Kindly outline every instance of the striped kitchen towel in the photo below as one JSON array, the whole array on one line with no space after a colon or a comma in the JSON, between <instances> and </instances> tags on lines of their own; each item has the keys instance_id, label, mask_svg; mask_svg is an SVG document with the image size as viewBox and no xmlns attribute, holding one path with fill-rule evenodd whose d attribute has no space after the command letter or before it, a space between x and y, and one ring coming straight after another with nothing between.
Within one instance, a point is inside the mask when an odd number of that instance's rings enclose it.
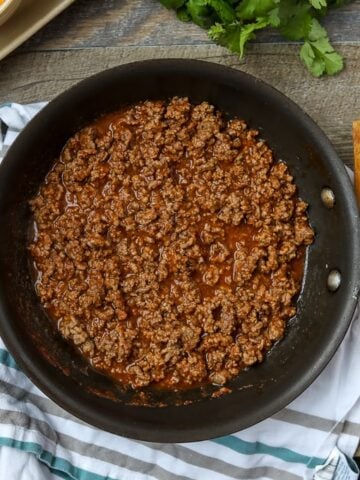
<instances>
[{"instance_id":1,"label":"striped kitchen towel","mask_svg":"<svg viewBox=\"0 0 360 480\"><path fill-rule=\"evenodd\" d=\"M0 339L0 478L15 480L36 480L60 478L82 480L192 480L269 479L284 480L313 479L315 467L323 464L336 446L349 457L353 456L359 443L360 431L360 320L358 308L346 337L333 359L319 377L304 393L278 414L246 430L227 436L208 441L183 444L159 444L134 441L101 431L77 419L55 404L36 388L19 368ZM43 105L43 103L24 106L12 104L0 106L1 132L0 159L18 132ZM332 475L320 477L331 479Z\"/></svg>"}]
</instances>

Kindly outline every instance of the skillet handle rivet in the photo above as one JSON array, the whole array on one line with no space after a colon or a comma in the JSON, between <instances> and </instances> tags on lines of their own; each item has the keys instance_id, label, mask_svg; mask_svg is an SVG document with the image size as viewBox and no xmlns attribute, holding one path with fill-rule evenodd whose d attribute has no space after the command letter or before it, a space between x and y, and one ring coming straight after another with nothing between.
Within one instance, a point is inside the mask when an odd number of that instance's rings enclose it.
<instances>
[{"instance_id":1,"label":"skillet handle rivet","mask_svg":"<svg viewBox=\"0 0 360 480\"><path fill-rule=\"evenodd\" d=\"M335 196L333 190L328 187L324 187L321 192L321 198L324 205L329 209L334 207L335 203Z\"/></svg>"},{"instance_id":2,"label":"skillet handle rivet","mask_svg":"<svg viewBox=\"0 0 360 480\"><path fill-rule=\"evenodd\" d=\"M339 271L335 269L331 271L330 270L327 281L327 287L330 291L334 292L340 287L341 281L341 275Z\"/></svg>"},{"instance_id":3,"label":"skillet handle rivet","mask_svg":"<svg viewBox=\"0 0 360 480\"><path fill-rule=\"evenodd\" d=\"M321 192L321 199L323 203L326 207L330 209L334 207L335 203L335 196L333 191L328 187L324 187Z\"/></svg>"}]
</instances>

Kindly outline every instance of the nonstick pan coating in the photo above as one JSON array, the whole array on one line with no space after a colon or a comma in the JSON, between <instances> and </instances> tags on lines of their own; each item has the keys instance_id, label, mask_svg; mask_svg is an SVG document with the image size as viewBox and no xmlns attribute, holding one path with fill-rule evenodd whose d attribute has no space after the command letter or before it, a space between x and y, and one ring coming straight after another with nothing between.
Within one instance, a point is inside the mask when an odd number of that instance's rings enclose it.
<instances>
[{"instance_id":1,"label":"nonstick pan coating","mask_svg":"<svg viewBox=\"0 0 360 480\"><path fill-rule=\"evenodd\" d=\"M200 440L231 433L250 426L280 410L304 390L319 374L334 354L348 328L358 295L360 273L359 250L359 218L351 184L342 164L328 140L316 124L292 102L273 88L244 73L209 63L189 60L154 60L125 65L101 73L82 82L55 99L35 117L19 136L0 166L0 333L17 362L40 389L62 407L89 423L114 433L142 440L165 442L179 442ZM30 218L28 201L35 193L68 138L96 117L124 105L147 99L165 99L176 95L189 97L192 102L208 101L227 114L245 119L251 127L257 128L279 158L286 161L299 188L299 194L309 205L310 222L316 233L315 243L308 250L307 265L302 292L299 298L297 315L289 324L285 338L272 349L264 362L241 373L230 385L234 392L215 399L210 398L213 388L191 390L183 393L149 392L150 407L136 405L137 397L91 369L78 353L60 337L43 311L33 288L27 247ZM327 289L328 274L334 268L341 273L341 286L335 293ZM332 188L336 201L333 208L327 208L321 200L321 192L324 187Z\"/></svg>"}]
</instances>

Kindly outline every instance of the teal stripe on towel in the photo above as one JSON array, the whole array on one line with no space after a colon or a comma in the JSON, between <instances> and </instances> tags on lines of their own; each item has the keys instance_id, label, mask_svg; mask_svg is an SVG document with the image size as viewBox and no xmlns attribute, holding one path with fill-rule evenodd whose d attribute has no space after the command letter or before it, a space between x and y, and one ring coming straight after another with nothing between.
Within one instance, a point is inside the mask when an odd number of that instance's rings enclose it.
<instances>
[{"instance_id":1,"label":"teal stripe on towel","mask_svg":"<svg viewBox=\"0 0 360 480\"><path fill-rule=\"evenodd\" d=\"M0 446L5 446L13 448L29 453L35 454L37 458L51 469L54 473L59 472L62 477L74 480L116 480L107 476L105 477L76 467L68 461L62 458L58 457L43 449L42 445L32 442L21 441L6 437L0 437Z\"/></svg>"},{"instance_id":2,"label":"teal stripe on towel","mask_svg":"<svg viewBox=\"0 0 360 480\"><path fill-rule=\"evenodd\" d=\"M263 454L272 456L291 463L300 463L305 465L309 468L313 468L318 465L324 464L326 459L315 457L310 457L283 447L275 447L259 442L249 442L231 435L222 437L213 440L214 442L229 448L238 453L246 455ZM15 361L8 351L0 348L0 362L8 367L20 370ZM86 480L102 480L103 477L77 477L73 477L77 480L79 478Z\"/></svg>"},{"instance_id":3,"label":"teal stripe on towel","mask_svg":"<svg viewBox=\"0 0 360 480\"><path fill-rule=\"evenodd\" d=\"M282 447L275 447L259 442L249 442L236 437L232 435L221 437L213 440L214 442L229 448L239 453L247 455L260 454L270 455L291 463L300 463L308 466L308 468L313 468L317 465L323 464L326 459L315 457L310 457Z\"/></svg>"},{"instance_id":4,"label":"teal stripe on towel","mask_svg":"<svg viewBox=\"0 0 360 480\"><path fill-rule=\"evenodd\" d=\"M0 348L0 363L3 364L8 367L13 368L17 370L20 370L15 361L8 351Z\"/></svg>"}]
</instances>

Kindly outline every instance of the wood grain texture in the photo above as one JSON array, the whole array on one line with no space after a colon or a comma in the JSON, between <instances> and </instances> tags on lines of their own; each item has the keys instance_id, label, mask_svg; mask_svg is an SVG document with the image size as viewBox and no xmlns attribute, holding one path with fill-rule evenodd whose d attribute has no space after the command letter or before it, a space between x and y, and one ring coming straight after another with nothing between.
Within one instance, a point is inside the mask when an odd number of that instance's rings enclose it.
<instances>
[{"instance_id":1,"label":"wood grain texture","mask_svg":"<svg viewBox=\"0 0 360 480\"><path fill-rule=\"evenodd\" d=\"M240 61L235 55L229 55L225 49L212 45L157 47L121 47L94 48L53 51L19 52L9 57L1 62L0 88L0 102L8 101L27 102L42 100L49 100L83 78L107 68L128 62L150 58L196 58L231 66L253 74L276 87L295 101L322 127L334 144L340 156L345 163L352 165L353 155L351 132L352 121L360 115L360 49L358 45L348 45L339 47L346 59L347 66L345 72L338 76L320 79L312 78L298 60L297 46L286 44L257 44L250 48L244 61Z\"/></svg>"},{"instance_id":2,"label":"wood grain texture","mask_svg":"<svg viewBox=\"0 0 360 480\"><path fill-rule=\"evenodd\" d=\"M185 24L177 20L173 12L166 9L156 0L77 0L75 3L21 47L22 51L27 51L41 48L48 50L70 48L81 48L115 46L191 45L206 44L211 43L204 31L191 23ZM325 21L331 37L334 42L360 42L360 0L354 0L346 6L331 12ZM258 36L257 42L277 42L282 39L276 32L269 30Z\"/></svg>"},{"instance_id":3,"label":"wood grain texture","mask_svg":"<svg viewBox=\"0 0 360 480\"><path fill-rule=\"evenodd\" d=\"M354 167L355 187L356 195L359 207L360 207L360 120L355 120L352 125L353 138L354 152Z\"/></svg>"}]
</instances>

